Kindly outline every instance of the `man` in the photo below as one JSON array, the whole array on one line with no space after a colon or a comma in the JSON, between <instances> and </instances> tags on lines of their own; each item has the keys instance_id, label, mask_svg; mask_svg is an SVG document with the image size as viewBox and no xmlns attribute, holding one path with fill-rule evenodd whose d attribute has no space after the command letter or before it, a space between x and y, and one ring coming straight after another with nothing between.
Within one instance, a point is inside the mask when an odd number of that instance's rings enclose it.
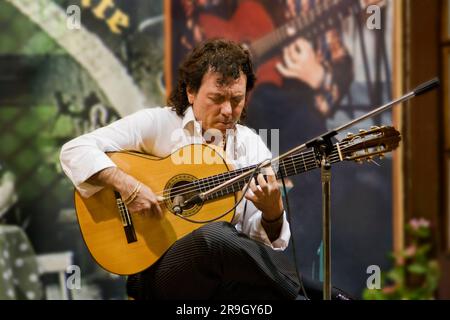
<instances>
[{"instance_id":1,"label":"man","mask_svg":"<svg viewBox=\"0 0 450 320\"><path fill-rule=\"evenodd\" d=\"M145 109L66 143L61 150L61 163L64 171L84 197L88 197L106 186L112 187L120 193L123 199L133 198L127 209L133 214L152 214L162 217L166 214L158 204L158 199L153 190L123 172L104 154L108 151L135 150L164 158L184 144L195 142L207 143L208 131L220 132L223 147L228 158L235 159L234 167L242 167L258 163L271 157L269 150L254 132L238 123L245 109L248 95L254 85L255 79L249 53L240 46L232 42L223 40L212 40L203 43L193 50L181 66L179 72L179 80L169 99L171 107ZM281 251L287 247L290 234L277 182L271 169L266 178L260 174L252 180L243 202L238 206L236 216L232 224L223 222L210 223L179 239L158 261L145 271L129 277L127 287L129 295L136 299L206 299L235 298L294 299L298 296L300 286L296 273ZM184 139L172 139L174 130L183 129Z\"/></svg>"},{"instance_id":2,"label":"man","mask_svg":"<svg viewBox=\"0 0 450 320\"><path fill-rule=\"evenodd\" d=\"M353 78L353 59L344 41L344 20L336 19L330 27L328 18L314 18L323 8L323 1L315 0L232 0L216 1L184 0L172 6L173 17L172 22L174 55L173 64L178 65L182 52L203 39L219 35L245 42L258 60L258 84L252 92L248 106L245 124L254 129L278 130L279 138L279 151L283 153L332 128L326 124L335 117L337 111L346 111L341 105L342 99L348 94ZM322 199L320 183L320 172L317 171L288 179L292 188L289 192L291 209L294 214L291 223L295 226L294 241L303 245L296 259L299 269L317 272L319 267L317 251L321 243L321 213ZM335 181L346 181L345 187L334 191L334 208L351 216L351 211L347 210L348 200L348 188L355 185L348 181L355 179L354 174L349 175L342 173L350 168L338 169ZM349 6L357 6L358 0L341 2L335 6L340 10L332 9L334 14L348 12ZM302 16L300 26L306 20L314 26L313 34L305 38L306 34L296 21ZM287 25L293 37L284 42L275 41ZM267 55L263 56L257 51L266 51ZM337 207L341 202L343 206Z\"/></svg>"}]
</instances>

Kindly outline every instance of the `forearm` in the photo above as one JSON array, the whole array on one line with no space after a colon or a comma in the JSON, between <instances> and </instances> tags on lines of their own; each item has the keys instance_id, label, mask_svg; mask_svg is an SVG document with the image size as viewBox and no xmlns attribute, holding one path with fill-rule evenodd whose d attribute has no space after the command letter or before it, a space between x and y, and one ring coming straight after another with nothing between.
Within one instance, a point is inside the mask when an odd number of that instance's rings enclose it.
<instances>
[{"instance_id":1,"label":"forearm","mask_svg":"<svg viewBox=\"0 0 450 320\"><path fill-rule=\"evenodd\" d=\"M133 190L136 185L138 181L133 177L127 174L117 167L110 167L102 170L91 176L86 182L95 185L105 187L111 187L116 190L120 192L123 196L127 196L126 191Z\"/></svg>"}]
</instances>

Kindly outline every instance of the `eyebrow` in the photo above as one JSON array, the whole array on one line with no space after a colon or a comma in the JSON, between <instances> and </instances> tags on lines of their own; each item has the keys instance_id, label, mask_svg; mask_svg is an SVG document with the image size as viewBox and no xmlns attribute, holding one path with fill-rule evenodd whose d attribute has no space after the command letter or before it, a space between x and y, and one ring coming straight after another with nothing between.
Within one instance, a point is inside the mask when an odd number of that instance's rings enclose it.
<instances>
[{"instance_id":1,"label":"eyebrow","mask_svg":"<svg viewBox=\"0 0 450 320\"><path fill-rule=\"evenodd\" d=\"M225 95L221 93L215 92L211 92L213 93L208 93L207 96L222 97L226 96ZM231 96L231 98L242 98L246 95L243 93L238 93L236 94Z\"/></svg>"}]
</instances>

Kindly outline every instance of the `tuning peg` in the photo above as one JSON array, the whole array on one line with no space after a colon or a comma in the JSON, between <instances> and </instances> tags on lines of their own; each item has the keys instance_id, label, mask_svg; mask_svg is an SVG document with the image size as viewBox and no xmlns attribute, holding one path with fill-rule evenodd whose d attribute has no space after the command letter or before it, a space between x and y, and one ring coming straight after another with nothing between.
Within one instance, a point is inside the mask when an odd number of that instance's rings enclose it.
<instances>
[{"instance_id":1,"label":"tuning peg","mask_svg":"<svg viewBox=\"0 0 450 320\"><path fill-rule=\"evenodd\" d=\"M361 159L357 159L354 161L358 164L363 164L363 160Z\"/></svg>"},{"instance_id":2,"label":"tuning peg","mask_svg":"<svg viewBox=\"0 0 450 320\"><path fill-rule=\"evenodd\" d=\"M379 155L379 159L382 160L386 157L385 156L383 153Z\"/></svg>"},{"instance_id":3,"label":"tuning peg","mask_svg":"<svg viewBox=\"0 0 450 320\"><path fill-rule=\"evenodd\" d=\"M365 133L366 131L367 130L361 129L359 129L359 133Z\"/></svg>"},{"instance_id":4,"label":"tuning peg","mask_svg":"<svg viewBox=\"0 0 450 320\"><path fill-rule=\"evenodd\" d=\"M348 132L347 134L347 138L349 138L353 137L353 133L352 132Z\"/></svg>"}]
</instances>

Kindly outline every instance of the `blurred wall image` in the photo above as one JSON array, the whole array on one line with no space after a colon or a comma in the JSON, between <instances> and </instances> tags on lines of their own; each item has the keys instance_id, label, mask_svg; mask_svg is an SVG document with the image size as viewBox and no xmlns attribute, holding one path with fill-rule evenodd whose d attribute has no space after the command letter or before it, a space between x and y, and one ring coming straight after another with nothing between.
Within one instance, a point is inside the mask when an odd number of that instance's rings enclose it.
<instances>
[{"instance_id":1,"label":"blurred wall image","mask_svg":"<svg viewBox=\"0 0 450 320\"><path fill-rule=\"evenodd\" d=\"M96 265L84 245L77 223L73 203L73 187L62 171L59 164L59 154L62 144L72 138L105 125L148 104L150 106L160 105L164 100L163 67L163 46L162 3L155 1L115 1L114 8L106 8L102 12L94 10L100 3L94 1L88 6L79 1L1 1L0 6L0 19L7 29L0 37L0 65L1 73L0 96L1 142L0 161L5 184L9 175L14 175L16 202L9 205L2 217L2 222L19 226L24 230L38 254L42 254L68 251L73 253L73 263L81 267L82 275L82 290L73 291L79 298L112 299L121 299L125 297L123 277L111 275ZM68 29L66 22L69 18L66 10L71 4L80 8L82 30ZM106 19L120 11L128 23L112 29ZM55 283L55 274L42 277L44 282ZM15 295L6 298L19 298Z\"/></svg>"}]
</instances>

